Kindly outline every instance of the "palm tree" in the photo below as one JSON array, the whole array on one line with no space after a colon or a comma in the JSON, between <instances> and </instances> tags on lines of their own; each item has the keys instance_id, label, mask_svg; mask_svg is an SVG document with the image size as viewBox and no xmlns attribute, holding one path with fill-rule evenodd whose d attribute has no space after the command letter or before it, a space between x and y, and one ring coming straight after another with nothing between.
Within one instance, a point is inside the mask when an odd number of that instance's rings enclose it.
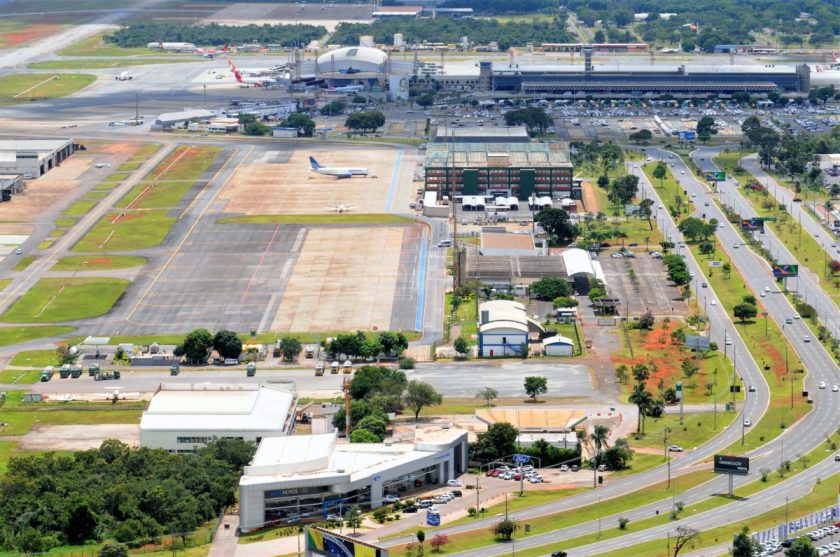
<instances>
[{"instance_id":1,"label":"palm tree","mask_svg":"<svg viewBox=\"0 0 840 557\"><path fill-rule=\"evenodd\" d=\"M596 452L596 457L595 462L596 466L599 464L601 451L606 446L609 433L609 431L607 427L603 425L596 425L593 432L589 435L591 440L595 446Z\"/></svg>"},{"instance_id":2,"label":"palm tree","mask_svg":"<svg viewBox=\"0 0 840 557\"><path fill-rule=\"evenodd\" d=\"M645 413L653 400L651 395L645 388L644 384L641 383L634 386L634 388L629 398L629 402L636 405L638 408L639 413L637 427L637 433L644 435L644 421Z\"/></svg>"}]
</instances>

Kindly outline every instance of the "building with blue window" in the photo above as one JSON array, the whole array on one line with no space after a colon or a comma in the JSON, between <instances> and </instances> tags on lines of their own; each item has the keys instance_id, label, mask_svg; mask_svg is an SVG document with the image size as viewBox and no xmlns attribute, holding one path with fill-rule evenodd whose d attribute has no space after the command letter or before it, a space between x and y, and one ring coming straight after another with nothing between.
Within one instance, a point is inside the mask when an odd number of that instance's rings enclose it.
<instances>
[{"instance_id":1,"label":"building with blue window","mask_svg":"<svg viewBox=\"0 0 840 557\"><path fill-rule=\"evenodd\" d=\"M482 357L517 357L522 355L523 349L528 351L529 341L531 333L541 336L545 332L542 326L536 321L528 316L524 305L517 302L505 300L494 300L479 304L479 339L478 354Z\"/></svg>"},{"instance_id":2,"label":"building with blue window","mask_svg":"<svg viewBox=\"0 0 840 557\"><path fill-rule=\"evenodd\" d=\"M463 474L467 467L467 431L457 429L417 431L413 443L348 443L339 441L335 433L267 438L262 441L250 465L246 467L240 481L240 528L246 532L274 524L323 519L328 515L343 515L351 505L374 509L382 506L385 494L405 497L435 487Z\"/></svg>"}]
</instances>

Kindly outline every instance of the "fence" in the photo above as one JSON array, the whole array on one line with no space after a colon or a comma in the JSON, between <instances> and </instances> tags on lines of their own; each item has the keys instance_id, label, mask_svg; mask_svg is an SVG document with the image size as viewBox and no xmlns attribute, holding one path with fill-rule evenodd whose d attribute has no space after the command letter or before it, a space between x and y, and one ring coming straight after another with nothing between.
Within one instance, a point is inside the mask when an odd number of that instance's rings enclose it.
<instances>
[{"instance_id":1,"label":"fence","mask_svg":"<svg viewBox=\"0 0 840 557\"><path fill-rule=\"evenodd\" d=\"M835 522L838 518L838 506L832 506L789 522L760 532L756 532L751 535L752 539L762 543L775 539L785 539L789 537L800 537L797 535L800 531L803 535L809 530Z\"/></svg>"}]
</instances>

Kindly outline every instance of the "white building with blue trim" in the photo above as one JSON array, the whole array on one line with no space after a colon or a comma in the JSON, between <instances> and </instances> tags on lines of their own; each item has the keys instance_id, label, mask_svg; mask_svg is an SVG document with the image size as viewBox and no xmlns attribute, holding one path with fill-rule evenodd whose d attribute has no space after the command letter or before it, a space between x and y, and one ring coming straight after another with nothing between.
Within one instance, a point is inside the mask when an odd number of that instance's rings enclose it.
<instances>
[{"instance_id":1,"label":"white building with blue trim","mask_svg":"<svg viewBox=\"0 0 840 557\"><path fill-rule=\"evenodd\" d=\"M538 322L528 316L524 305L518 302L503 300L494 300L479 304L479 341L478 352L480 357L516 357L522 355L523 346L527 351L531 332L541 335L545 331Z\"/></svg>"}]
</instances>

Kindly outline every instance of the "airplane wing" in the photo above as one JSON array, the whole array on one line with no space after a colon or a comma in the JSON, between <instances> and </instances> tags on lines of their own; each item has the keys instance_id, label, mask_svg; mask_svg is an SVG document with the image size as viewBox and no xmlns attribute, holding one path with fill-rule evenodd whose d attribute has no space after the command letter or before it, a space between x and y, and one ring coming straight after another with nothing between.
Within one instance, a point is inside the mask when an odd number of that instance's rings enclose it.
<instances>
[{"instance_id":1,"label":"airplane wing","mask_svg":"<svg viewBox=\"0 0 840 557\"><path fill-rule=\"evenodd\" d=\"M338 179L348 179L352 178L352 174L350 173L345 173L341 174L337 174L336 177Z\"/></svg>"}]
</instances>

